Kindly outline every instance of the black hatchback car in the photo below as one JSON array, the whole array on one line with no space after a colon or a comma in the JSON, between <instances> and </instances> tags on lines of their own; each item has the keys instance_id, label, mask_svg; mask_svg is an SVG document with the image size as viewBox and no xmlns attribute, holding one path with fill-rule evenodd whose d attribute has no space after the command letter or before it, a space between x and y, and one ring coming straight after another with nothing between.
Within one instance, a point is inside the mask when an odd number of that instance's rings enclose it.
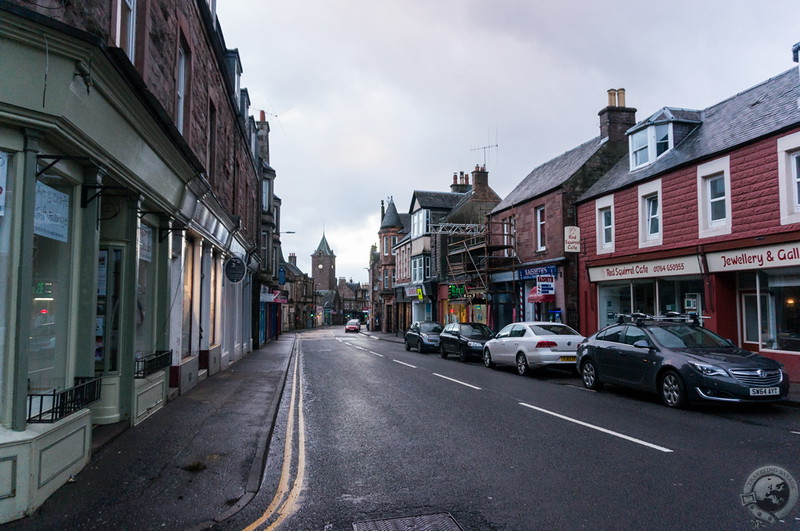
<instances>
[{"instance_id":1,"label":"black hatchback car","mask_svg":"<svg viewBox=\"0 0 800 531\"><path fill-rule=\"evenodd\" d=\"M727 402L773 402L786 399L789 391L789 378L780 363L755 353L738 348L732 342L685 318L655 318L635 314L631 323L620 322L602 329L579 344L577 351L577 367L586 388L599 389L605 383L622 385L657 393L668 407L684 407L688 402L705 400Z\"/></svg>"},{"instance_id":2,"label":"black hatchback car","mask_svg":"<svg viewBox=\"0 0 800 531\"><path fill-rule=\"evenodd\" d=\"M462 362L473 356L481 359L484 344L495 335L485 324L479 323L449 323L444 328L439 338L439 350L442 358L446 358L449 353L457 354Z\"/></svg>"}]
</instances>

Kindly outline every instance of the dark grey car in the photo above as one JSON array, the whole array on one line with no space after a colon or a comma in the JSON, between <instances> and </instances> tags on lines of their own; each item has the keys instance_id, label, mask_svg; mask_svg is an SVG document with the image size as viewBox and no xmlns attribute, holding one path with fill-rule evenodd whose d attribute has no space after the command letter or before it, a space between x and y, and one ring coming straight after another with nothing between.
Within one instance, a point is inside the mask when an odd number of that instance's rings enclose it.
<instances>
[{"instance_id":1,"label":"dark grey car","mask_svg":"<svg viewBox=\"0 0 800 531\"><path fill-rule=\"evenodd\" d=\"M493 332L485 324L479 323L451 323L446 325L439 338L439 348L441 357L446 358L449 353L457 354L462 362L467 360L471 357L482 358L483 347L486 342L494 336Z\"/></svg>"},{"instance_id":2,"label":"dark grey car","mask_svg":"<svg viewBox=\"0 0 800 531\"><path fill-rule=\"evenodd\" d=\"M737 347L730 341L693 322L639 317L630 323L618 323L604 328L580 343L577 350L577 366L586 389L599 389L605 383L622 385L657 393L668 407L684 407L688 402L704 400L727 402L773 402L786 399L789 391L789 377L779 362Z\"/></svg>"},{"instance_id":3,"label":"dark grey car","mask_svg":"<svg viewBox=\"0 0 800 531\"><path fill-rule=\"evenodd\" d=\"M442 324L434 321L424 321L420 322L414 322L406 332L405 337L405 349L417 348L420 353L427 351L437 351L439 347L439 336L443 328Z\"/></svg>"}]
</instances>

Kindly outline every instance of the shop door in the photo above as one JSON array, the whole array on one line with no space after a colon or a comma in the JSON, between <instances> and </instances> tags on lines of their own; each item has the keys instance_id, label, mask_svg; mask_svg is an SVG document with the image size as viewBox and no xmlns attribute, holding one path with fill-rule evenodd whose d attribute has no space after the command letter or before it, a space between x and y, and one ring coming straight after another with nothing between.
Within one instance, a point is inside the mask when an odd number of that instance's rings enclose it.
<instances>
[{"instance_id":1,"label":"shop door","mask_svg":"<svg viewBox=\"0 0 800 531\"><path fill-rule=\"evenodd\" d=\"M95 350L95 373L105 375L114 374L119 371L120 343L120 315L122 303L123 269L123 249L118 247L101 247L99 252L97 298L96 337Z\"/></svg>"}]
</instances>

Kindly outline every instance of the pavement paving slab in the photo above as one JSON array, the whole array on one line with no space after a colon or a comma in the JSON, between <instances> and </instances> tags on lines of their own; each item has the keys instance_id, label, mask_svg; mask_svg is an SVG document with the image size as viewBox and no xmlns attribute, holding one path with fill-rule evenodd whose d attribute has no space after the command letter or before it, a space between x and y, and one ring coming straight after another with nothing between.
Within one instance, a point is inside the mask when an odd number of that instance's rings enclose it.
<instances>
[{"instance_id":1,"label":"pavement paving slab","mask_svg":"<svg viewBox=\"0 0 800 531\"><path fill-rule=\"evenodd\" d=\"M285 334L248 354L225 370L201 382L135 427L119 433L109 430L111 441L94 454L88 466L55 493L31 516L8 524L10 529L188 529L228 516L252 498L259 486L273 426L280 402L296 339L295 334Z\"/></svg>"}]
</instances>

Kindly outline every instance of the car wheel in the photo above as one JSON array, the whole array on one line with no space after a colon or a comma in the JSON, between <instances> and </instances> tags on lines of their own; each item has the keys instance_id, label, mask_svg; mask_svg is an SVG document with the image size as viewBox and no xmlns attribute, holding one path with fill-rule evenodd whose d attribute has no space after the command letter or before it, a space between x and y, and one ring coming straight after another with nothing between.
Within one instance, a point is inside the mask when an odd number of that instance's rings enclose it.
<instances>
[{"instance_id":1,"label":"car wheel","mask_svg":"<svg viewBox=\"0 0 800 531\"><path fill-rule=\"evenodd\" d=\"M519 375L523 376L527 376L530 372L530 368L527 361L526 356L522 353L518 353L516 359L517 370Z\"/></svg>"},{"instance_id":2,"label":"car wheel","mask_svg":"<svg viewBox=\"0 0 800 531\"><path fill-rule=\"evenodd\" d=\"M603 385L598 376L596 367L592 359L585 359L581 365L581 371L580 371L583 382L585 388L592 390L597 390L601 389Z\"/></svg>"},{"instance_id":3,"label":"car wheel","mask_svg":"<svg viewBox=\"0 0 800 531\"><path fill-rule=\"evenodd\" d=\"M407 339L405 341L405 349L406 351L410 351L410 346Z\"/></svg>"},{"instance_id":4,"label":"car wheel","mask_svg":"<svg viewBox=\"0 0 800 531\"><path fill-rule=\"evenodd\" d=\"M495 368L495 364L492 359L491 354L489 349L488 348L484 350L483 357L483 362L484 366L491 369Z\"/></svg>"},{"instance_id":5,"label":"car wheel","mask_svg":"<svg viewBox=\"0 0 800 531\"><path fill-rule=\"evenodd\" d=\"M659 393L665 405L674 408L681 408L686 405L687 397L685 386L679 374L673 371L668 371L661 377L659 388Z\"/></svg>"},{"instance_id":6,"label":"car wheel","mask_svg":"<svg viewBox=\"0 0 800 531\"><path fill-rule=\"evenodd\" d=\"M444 345L440 343L439 350L440 356L441 358L446 359L448 355L447 351L445 349Z\"/></svg>"},{"instance_id":7,"label":"car wheel","mask_svg":"<svg viewBox=\"0 0 800 531\"><path fill-rule=\"evenodd\" d=\"M461 362L465 362L469 359L468 358L465 347L463 344L460 348L459 353L459 358Z\"/></svg>"}]
</instances>

